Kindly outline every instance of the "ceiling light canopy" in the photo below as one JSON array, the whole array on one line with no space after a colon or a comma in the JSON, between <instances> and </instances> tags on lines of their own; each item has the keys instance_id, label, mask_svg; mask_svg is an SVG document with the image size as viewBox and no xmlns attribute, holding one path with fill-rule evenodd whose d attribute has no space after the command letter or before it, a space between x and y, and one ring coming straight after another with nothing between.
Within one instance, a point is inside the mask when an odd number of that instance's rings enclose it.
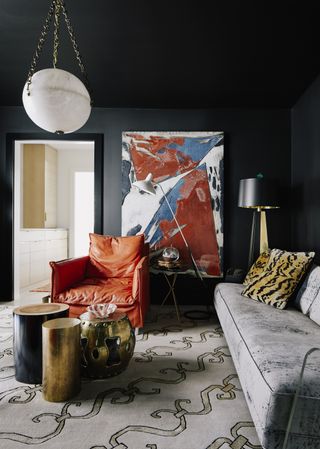
<instances>
[{"instance_id":1,"label":"ceiling light canopy","mask_svg":"<svg viewBox=\"0 0 320 449\"><path fill-rule=\"evenodd\" d=\"M89 118L91 111L91 100L89 92L88 79L79 51L75 38L74 32L67 13L64 0L53 0L50 6L31 65L23 91L22 98L24 107L29 117L36 125L49 132L61 134L74 132L83 126ZM57 68L59 41L60 18L62 12L66 25L84 82L69 72ZM53 68L49 68L35 72L37 64L40 55L53 17L54 17Z\"/></svg>"}]
</instances>

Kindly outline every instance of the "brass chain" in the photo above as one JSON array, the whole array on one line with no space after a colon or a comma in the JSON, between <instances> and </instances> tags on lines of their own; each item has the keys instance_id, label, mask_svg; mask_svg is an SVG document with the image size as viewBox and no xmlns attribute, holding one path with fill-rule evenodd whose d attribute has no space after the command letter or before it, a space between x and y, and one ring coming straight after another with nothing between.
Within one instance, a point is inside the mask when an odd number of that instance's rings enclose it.
<instances>
[{"instance_id":1,"label":"brass chain","mask_svg":"<svg viewBox=\"0 0 320 449\"><path fill-rule=\"evenodd\" d=\"M64 0L59 0L61 3L62 12L64 16L65 21L70 38L73 47L79 67L83 77L84 83L90 95L91 101L91 105L92 103L92 99L91 90L86 70L84 65L82 59L76 40L74 31L66 9Z\"/></svg>"},{"instance_id":2,"label":"brass chain","mask_svg":"<svg viewBox=\"0 0 320 449\"><path fill-rule=\"evenodd\" d=\"M58 57L59 40L60 20L60 13L62 11L70 38L82 76L83 76L84 83L88 91L91 98L91 105L92 101L91 91L86 70L85 69L76 40L74 31L66 9L64 0L52 0L39 40L37 46L37 48L33 56L27 79L27 91L30 96L30 88L31 80L36 68L48 31L54 14L54 33L53 56L53 67L56 68Z\"/></svg>"},{"instance_id":3,"label":"brass chain","mask_svg":"<svg viewBox=\"0 0 320 449\"><path fill-rule=\"evenodd\" d=\"M54 31L53 52L53 66L55 69L58 61L59 36L60 20L60 9L61 5L60 0L56 0L55 3L54 25Z\"/></svg>"},{"instance_id":4,"label":"brass chain","mask_svg":"<svg viewBox=\"0 0 320 449\"><path fill-rule=\"evenodd\" d=\"M49 11L45 20L45 23L41 32L40 36L35 53L34 53L30 68L28 73L27 80L27 94L30 95L30 88L31 80L36 68L39 57L42 51L43 45L45 41L55 8L55 0L53 0L50 6Z\"/></svg>"}]
</instances>

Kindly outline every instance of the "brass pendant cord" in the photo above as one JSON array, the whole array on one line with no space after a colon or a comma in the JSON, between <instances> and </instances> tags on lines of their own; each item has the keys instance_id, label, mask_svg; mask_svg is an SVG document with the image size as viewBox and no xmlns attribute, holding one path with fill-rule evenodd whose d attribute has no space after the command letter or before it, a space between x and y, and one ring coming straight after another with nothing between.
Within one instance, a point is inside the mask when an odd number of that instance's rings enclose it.
<instances>
[{"instance_id":1,"label":"brass pendant cord","mask_svg":"<svg viewBox=\"0 0 320 449\"><path fill-rule=\"evenodd\" d=\"M69 35L83 79L83 81L92 99L91 91L86 70L84 66L76 40L74 31L66 9L64 0L52 0L45 22L42 29L35 53L34 53L27 78L27 91L30 96L30 85L32 81L32 77L35 72L37 64L45 42L52 19L54 17L53 53L53 67L56 68L58 60L59 39L60 25L60 17L62 12Z\"/></svg>"},{"instance_id":2,"label":"brass pendant cord","mask_svg":"<svg viewBox=\"0 0 320 449\"><path fill-rule=\"evenodd\" d=\"M29 96L30 94L30 88L31 80L36 68L37 64L38 61L43 48L43 45L45 41L48 31L52 18L55 7L55 0L51 3L51 4L42 30L40 36L35 53L34 53L31 64L28 74L27 79L27 91Z\"/></svg>"},{"instance_id":3,"label":"brass pendant cord","mask_svg":"<svg viewBox=\"0 0 320 449\"><path fill-rule=\"evenodd\" d=\"M59 37L60 25L60 9L61 5L59 0L55 5L54 24L54 30L53 51L53 67L56 68L58 60Z\"/></svg>"}]
</instances>

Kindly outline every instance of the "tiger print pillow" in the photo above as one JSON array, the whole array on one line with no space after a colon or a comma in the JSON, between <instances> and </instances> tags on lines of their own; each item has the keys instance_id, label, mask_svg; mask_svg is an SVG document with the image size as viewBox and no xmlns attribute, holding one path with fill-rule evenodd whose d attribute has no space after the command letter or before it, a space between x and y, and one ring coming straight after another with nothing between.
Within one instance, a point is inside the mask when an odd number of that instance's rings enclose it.
<instances>
[{"instance_id":1,"label":"tiger print pillow","mask_svg":"<svg viewBox=\"0 0 320 449\"><path fill-rule=\"evenodd\" d=\"M313 258L314 258L315 252L290 252L278 249L272 249L269 260L263 272L249 283L242 292L243 296L268 304L280 309L284 309L290 297L294 291Z\"/></svg>"},{"instance_id":2,"label":"tiger print pillow","mask_svg":"<svg viewBox=\"0 0 320 449\"><path fill-rule=\"evenodd\" d=\"M267 251L262 252L257 259L253 264L249 270L244 280L243 284L246 285L250 284L252 282L258 278L265 269L270 257L270 250L265 250Z\"/></svg>"}]
</instances>

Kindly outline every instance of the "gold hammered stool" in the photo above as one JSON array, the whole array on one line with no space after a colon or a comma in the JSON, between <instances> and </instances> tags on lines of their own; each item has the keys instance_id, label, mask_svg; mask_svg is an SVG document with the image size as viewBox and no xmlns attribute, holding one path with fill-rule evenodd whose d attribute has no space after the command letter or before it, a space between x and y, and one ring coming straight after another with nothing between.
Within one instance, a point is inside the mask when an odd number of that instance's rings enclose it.
<instances>
[{"instance_id":1,"label":"gold hammered stool","mask_svg":"<svg viewBox=\"0 0 320 449\"><path fill-rule=\"evenodd\" d=\"M116 312L107 317L98 317L90 311L80 315L81 325L81 335L82 357L81 363L82 373L85 377L94 378L104 378L116 375L122 372L127 366L133 354L135 345L135 333L128 318L124 313Z\"/></svg>"}]
</instances>

